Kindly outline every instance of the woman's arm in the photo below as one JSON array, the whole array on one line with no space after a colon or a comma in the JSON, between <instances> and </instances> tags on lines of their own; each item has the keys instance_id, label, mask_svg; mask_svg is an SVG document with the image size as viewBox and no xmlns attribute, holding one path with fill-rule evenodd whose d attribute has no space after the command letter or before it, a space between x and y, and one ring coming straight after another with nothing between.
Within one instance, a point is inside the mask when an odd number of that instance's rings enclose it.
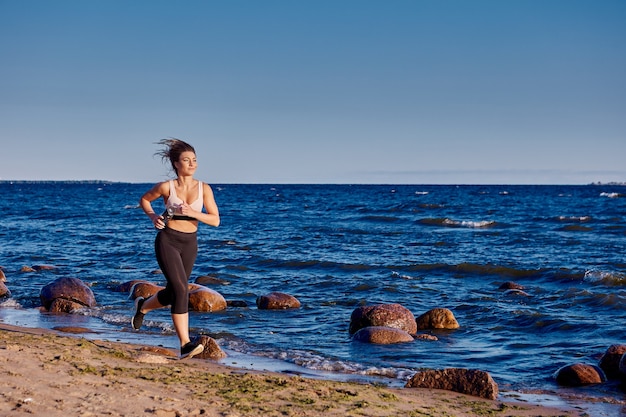
<instances>
[{"instance_id":1,"label":"woman's arm","mask_svg":"<svg viewBox=\"0 0 626 417\"><path fill-rule=\"evenodd\" d=\"M152 201L169 194L169 189L166 189L168 185L166 182L162 182L155 185L140 198L139 205L143 210L150 218L154 226L158 229L162 229L165 227L165 223L163 217L155 212L152 206Z\"/></svg>"}]
</instances>

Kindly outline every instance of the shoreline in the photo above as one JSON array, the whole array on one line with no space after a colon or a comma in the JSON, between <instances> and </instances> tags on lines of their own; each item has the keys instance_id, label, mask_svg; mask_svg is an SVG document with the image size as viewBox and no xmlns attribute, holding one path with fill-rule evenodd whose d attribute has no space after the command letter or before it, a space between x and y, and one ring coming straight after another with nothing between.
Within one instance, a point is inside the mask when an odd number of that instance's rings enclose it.
<instances>
[{"instance_id":1,"label":"shoreline","mask_svg":"<svg viewBox=\"0 0 626 417\"><path fill-rule=\"evenodd\" d=\"M460 417L481 416L525 417L536 416L573 417L591 415L580 406L548 406L508 397L505 392L493 401L449 391L388 387L362 382L321 379L279 372L244 369L214 361L198 359L179 361L172 358L173 350L146 345L93 339L49 329L14 326L0 322L0 359L2 376L0 380L0 414L9 416L27 414L54 416L120 416L151 414L159 416L260 416L456 416Z\"/></svg>"}]
</instances>

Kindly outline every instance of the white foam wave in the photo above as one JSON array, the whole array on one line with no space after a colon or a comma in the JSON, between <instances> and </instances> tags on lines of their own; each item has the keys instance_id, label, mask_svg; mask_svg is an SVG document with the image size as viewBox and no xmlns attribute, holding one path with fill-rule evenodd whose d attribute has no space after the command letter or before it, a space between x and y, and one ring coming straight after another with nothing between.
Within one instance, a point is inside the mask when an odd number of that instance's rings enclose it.
<instances>
[{"instance_id":1,"label":"white foam wave","mask_svg":"<svg viewBox=\"0 0 626 417\"><path fill-rule=\"evenodd\" d=\"M130 322L131 313L130 309L128 314L111 312L108 308L95 308L82 310L80 314L101 319L104 322L108 324L116 325L128 326ZM159 329L161 333L168 334L174 333L173 323L169 322L147 319L143 321L143 326L147 329Z\"/></svg>"},{"instance_id":2,"label":"white foam wave","mask_svg":"<svg viewBox=\"0 0 626 417\"><path fill-rule=\"evenodd\" d=\"M251 356L265 358L295 365L302 368L317 372L332 373L346 375L357 375L367 377L379 377L395 379L407 379L416 371L406 368L382 367L368 367L364 365L348 361L328 358L314 352L299 350L289 350L281 351L257 349L254 348L244 341L238 340L228 340L220 338L217 342L221 346L229 350Z\"/></svg>"},{"instance_id":3,"label":"white foam wave","mask_svg":"<svg viewBox=\"0 0 626 417\"><path fill-rule=\"evenodd\" d=\"M494 221L485 220L483 221L458 221L447 218L443 220L443 225L450 226L460 227L475 228L484 228L493 226L497 223Z\"/></svg>"},{"instance_id":4,"label":"white foam wave","mask_svg":"<svg viewBox=\"0 0 626 417\"><path fill-rule=\"evenodd\" d=\"M15 308L17 309L22 308L22 305L16 300L12 298L7 299L0 302L0 307L5 308Z\"/></svg>"},{"instance_id":5,"label":"white foam wave","mask_svg":"<svg viewBox=\"0 0 626 417\"><path fill-rule=\"evenodd\" d=\"M394 277L398 277L402 279L409 280L417 279L417 278L406 274L402 274L396 271L392 271L392 276Z\"/></svg>"},{"instance_id":6,"label":"white foam wave","mask_svg":"<svg viewBox=\"0 0 626 417\"><path fill-rule=\"evenodd\" d=\"M279 352L273 355L275 359L279 359L286 362L291 362L301 367L312 370L345 374L353 374L357 375L382 377L395 379L404 378L407 374L416 372L407 369L387 367L367 367L363 365L343 360L333 360L311 352L303 351L292 351Z\"/></svg>"},{"instance_id":7,"label":"white foam wave","mask_svg":"<svg viewBox=\"0 0 626 417\"><path fill-rule=\"evenodd\" d=\"M592 219L591 216L582 216L578 217L574 216L559 216L559 220L562 221L572 221L587 222L591 220Z\"/></svg>"},{"instance_id":8,"label":"white foam wave","mask_svg":"<svg viewBox=\"0 0 626 417\"><path fill-rule=\"evenodd\" d=\"M610 198L618 198L622 197L622 194L615 192L606 193L608 192L602 192L600 195L600 196Z\"/></svg>"},{"instance_id":9,"label":"white foam wave","mask_svg":"<svg viewBox=\"0 0 626 417\"><path fill-rule=\"evenodd\" d=\"M621 272L609 271L589 270L585 272L583 280L588 282L607 285L611 286L615 286L626 285L626 274Z\"/></svg>"}]
</instances>

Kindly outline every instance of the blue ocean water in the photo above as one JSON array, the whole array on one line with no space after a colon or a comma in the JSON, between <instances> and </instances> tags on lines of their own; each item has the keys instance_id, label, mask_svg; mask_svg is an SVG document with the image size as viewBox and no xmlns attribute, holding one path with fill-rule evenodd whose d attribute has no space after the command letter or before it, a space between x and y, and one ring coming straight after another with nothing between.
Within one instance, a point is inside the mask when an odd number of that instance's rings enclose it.
<instances>
[{"instance_id":1,"label":"blue ocean water","mask_svg":"<svg viewBox=\"0 0 626 417\"><path fill-rule=\"evenodd\" d=\"M224 312L190 314L191 329L212 336L228 352L275 359L313 372L376 376L400 385L417 370L452 367L476 368L490 372L502 390L573 394L555 384L552 375L559 367L576 362L595 363L611 344L626 344L626 187L617 185L552 186L492 185L212 185L222 218L221 227L199 226L199 254L191 280L207 275L223 281L211 287L229 300L244 300L249 307L230 307ZM12 297L0 303L0 319L11 324L42 327L82 324L111 339L177 346L167 308L150 314L141 332L131 332L129 322L133 303L126 294L114 291L117 284L141 278L163 285L153 251L155 230L136 202L152 184L50 182L46 183L2 182L0 186L0 259ZM370 345L351 341L348 332L350 315L357 306L380 303L400 303L417 316L435 307L450 308L462 327L453 331L431 331L439 339L388 346ZM77 277L92 286L99 306L81 316L51 315L38 312L40 287L61 276ZM279 290L296 296L302 303L301 309L282 311L257 310L256 296ZM610 384L576 391L575 395L606 396L624 402L625 392ZM510 280L524 286L526 295L501 290L498 286ZM22 266L53 265L54 269L25 273Z\"/></svg>"}]
</instances>

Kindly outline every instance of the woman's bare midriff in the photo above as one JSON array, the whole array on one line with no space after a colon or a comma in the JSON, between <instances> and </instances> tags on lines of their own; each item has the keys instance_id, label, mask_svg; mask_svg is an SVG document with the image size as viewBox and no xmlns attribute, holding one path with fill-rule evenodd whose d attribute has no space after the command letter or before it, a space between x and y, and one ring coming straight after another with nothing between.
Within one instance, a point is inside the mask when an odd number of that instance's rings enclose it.
<instances>
[{"instance_id":1,"label":"woman's bare midriff","mask_svg":"<svg viewBox=\"0 0 626 417\"><path fill-rule=\"evenodd\" d=\"M198 221L184 220L176 220L172 219L168 221L167 227L176 231L187 233L193 233L197 231L198 227Z\"/></svg>"}]
</instances>

